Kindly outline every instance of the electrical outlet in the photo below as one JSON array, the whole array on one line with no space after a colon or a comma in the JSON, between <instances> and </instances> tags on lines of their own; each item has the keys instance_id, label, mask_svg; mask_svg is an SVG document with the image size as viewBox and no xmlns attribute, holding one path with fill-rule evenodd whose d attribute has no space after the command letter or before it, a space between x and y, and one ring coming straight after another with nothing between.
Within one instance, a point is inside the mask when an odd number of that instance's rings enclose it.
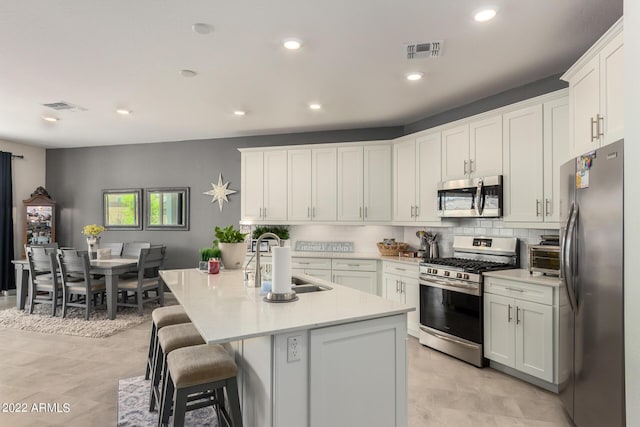
<instances>
[{"instance_id":1,"label":"electrical outlet","mask_svg":"<svg viewBox=\"0 0 640 427\"><path fill-rule=\"evenodd\" d=\"M287 337L287 362L292 362L301 360L301 336L297 336Z\"/></svg>"}]
</instances>

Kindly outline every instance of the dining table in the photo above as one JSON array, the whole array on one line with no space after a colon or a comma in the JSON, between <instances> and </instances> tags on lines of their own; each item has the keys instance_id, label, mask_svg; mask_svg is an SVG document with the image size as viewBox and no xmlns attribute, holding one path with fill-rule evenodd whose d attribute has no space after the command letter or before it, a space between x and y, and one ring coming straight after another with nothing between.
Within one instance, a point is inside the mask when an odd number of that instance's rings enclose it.
<instances>
[{"instance_id":1,"label":"dining table","mask_svg":"<svg viewBox=\"0 0 640 427\"><path fill-rule=\"evenodd\" d=\"M138 258L128 258L117 256L113 256L108 259L90 259L90 274L101 275L105 276L107 314L109 319L113 321L116 317L117 301L118 291L117 293L119 275L128 272L137 271L138 267ZM15 268L16 294L16 306L20 311L25 308L29 285L29 268L27 259L12 260Z\"/></svg>"}]
</instances>

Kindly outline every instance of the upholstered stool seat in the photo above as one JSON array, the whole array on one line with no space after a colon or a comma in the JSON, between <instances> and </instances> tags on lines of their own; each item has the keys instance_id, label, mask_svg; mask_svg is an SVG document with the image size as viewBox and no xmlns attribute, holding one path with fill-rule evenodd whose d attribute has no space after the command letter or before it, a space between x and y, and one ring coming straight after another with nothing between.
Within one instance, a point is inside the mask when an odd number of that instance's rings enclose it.
<instances>
[{"instance_id":1,"label":"upholstered stool seat","mask_svg":"<svg viewBox=\"0 0 640 427\"><path fill-rule=\"evenodd\" d=\"M173 325L169 325L159 329L157 333L158 343L155 350L153 367L152 368L149 411L154 411L156 402L160 399L161 386L163 374L166 364L167 355L175 349L202 344L206 344L204 340L193 324L189 322Z\"/></svg>"},{"instance_id":2,"label":"upholstered stool seat","mask_svg":"<svg viewBox=\"0 0 640 427\"><path fill-rule=\"evenodd\" d=\"M179 305L173 306L161 307L152 311L152 327L150 339L145 377L148 381L150 377L151 371L155 362L153 360L157 345L157 331L165 326L191 322L184 309Z\"/></svg>"},{"instance_id":3,"label":"upholstered stool seat","mask_svg":"<svg viewBox=\"0 0 640 427\"><path fill-rule=\"evenodd\" d=\"M172 406L174 415L173 426L183 426L186 411L214 405L218 415L218 424L222 426L223 419L227 426L242 427L242 422L236 377L237 373L237 367L232 355L221 345L212 345L204 344L176 349L167 355L167 366L160 415L160 425L168 425ZM231 413L230 415L225 406L224 389L226 390Z\"/></svg>"}]
</instances>

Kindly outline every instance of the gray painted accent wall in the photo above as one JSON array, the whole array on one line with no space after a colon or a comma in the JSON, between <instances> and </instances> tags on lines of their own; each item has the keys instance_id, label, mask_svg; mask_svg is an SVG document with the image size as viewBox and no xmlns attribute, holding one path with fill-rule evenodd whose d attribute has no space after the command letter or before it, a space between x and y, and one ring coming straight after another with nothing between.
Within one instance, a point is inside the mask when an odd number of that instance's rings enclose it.
<instances>
[{"instance_id":1,"label":"gray painted accent wall","mask_svg":"<svg viewBox=\"0 0 640 427\"><path fill-rule=\"evenodd\" d=\"M168 246L165 268L188 268L197 266L200 248L212 245L214 226L238 225L240 217L240 168L241 160L238 148L251 147L393 139L401 135L402 127L381 128L249 137L82 148L60 149L48 149L46 155L46 188L57 202L58 209L56 235L59 245L85 248L86 242L81 230L84 225L102 222L102 189L169 187L190 187L190 231L107 231L101 235L103 242L145 241ZM217 183L219 172L230 188L239 192L228 196L230 203L224 205L224 211L220 212L217 203L211 204L211 197L202 193L212 188L210 183Z\"/></svg>"}]
</instances>

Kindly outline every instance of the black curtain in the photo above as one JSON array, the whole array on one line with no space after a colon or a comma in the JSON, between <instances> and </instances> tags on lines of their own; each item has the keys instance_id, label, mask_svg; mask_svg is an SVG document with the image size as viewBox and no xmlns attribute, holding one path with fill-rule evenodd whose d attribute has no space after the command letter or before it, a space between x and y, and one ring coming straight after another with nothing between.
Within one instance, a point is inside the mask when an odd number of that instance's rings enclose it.
<instances>
[{"instance_id":1,"label":"black curtain","mask_svg":"<svg viewBox=\"0 0 640 427\"><path fill-rule=\"evenodd\" d=\"M13 208L12 193L12 153L0 152L0 290L15 289L14 271L14 267L11 262L14 258L13 218L12 217Z\"/></svg>"}]
</instances>

